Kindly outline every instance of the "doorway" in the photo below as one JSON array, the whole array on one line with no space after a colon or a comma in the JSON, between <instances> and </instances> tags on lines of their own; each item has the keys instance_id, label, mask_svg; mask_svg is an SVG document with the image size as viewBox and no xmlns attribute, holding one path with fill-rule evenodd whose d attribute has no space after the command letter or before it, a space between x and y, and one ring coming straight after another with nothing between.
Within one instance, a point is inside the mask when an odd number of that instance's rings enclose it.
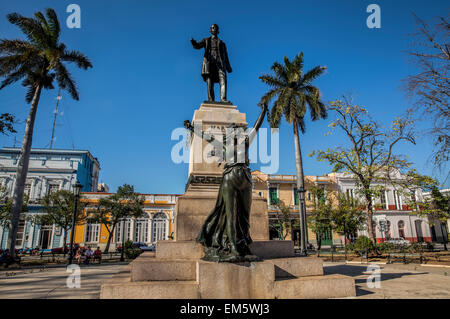
<instances>
[{"instance_id":1,"label":"doorway","mask_svg":"<svg viewBox=\"0 0 450 319\"><path fill-rule=\"evenodd\" d=\"M422 242L424 241L422 227L422 221L420 220L416 220L415 223L416 232L417 236L417 240L418 242Z\"/></svg>"},{"instance_id":2,"label":"doorway","mask_svg":"<svg viewBox=\"0 0 450 319\"><path fill-rule=\"evenodd\" d=\"M40 229L39 246L42 249L47 249L51 248L52 236L53 226L42 226L41 231Z\"/></svg>"}]
</instances>

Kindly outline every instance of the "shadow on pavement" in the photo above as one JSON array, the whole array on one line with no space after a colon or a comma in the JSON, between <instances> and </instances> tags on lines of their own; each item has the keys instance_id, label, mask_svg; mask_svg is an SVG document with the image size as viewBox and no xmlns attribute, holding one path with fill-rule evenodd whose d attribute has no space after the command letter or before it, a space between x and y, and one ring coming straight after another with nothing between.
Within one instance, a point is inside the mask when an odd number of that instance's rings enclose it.
<instances>
[{"instance_id":1,"label":"shadow on pavement","mask_svg":"<svg viewBox=\"0 0 450 319\"><path fill-rule=\"evenodd\" d=\"M367 265L356 266L347 264L343 265L329 266L324 266L324 274L327 275L336 274L340 274L353 277L365 277L363 278L355 278L356 295L361 296L370 294L374 294L374 292L368 290L362 289L361 286L365 285L367 281L367 277L370 275L367 271ZM389 273L385 273L386 269L381 269L381 282L394 279L401 278L407 276L421 275L428 274L427 272L407 272Z\"/></svg>"}]
</instances>

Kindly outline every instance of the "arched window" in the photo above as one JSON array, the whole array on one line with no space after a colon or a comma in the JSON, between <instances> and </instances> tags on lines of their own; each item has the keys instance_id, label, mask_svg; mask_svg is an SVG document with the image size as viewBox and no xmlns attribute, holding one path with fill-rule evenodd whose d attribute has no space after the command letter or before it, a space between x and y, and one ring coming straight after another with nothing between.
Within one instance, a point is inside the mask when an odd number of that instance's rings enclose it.
<instances>
[{"instance_id":1,"label":"arched window","mask_svg":"<svg viewBox=\"0 0 450 319\"><path fill-rule=\"evenodd\" d=\"M399 237L404 238L405 238L404 221L402 220L401 219L398 223L398 229Z\"/></svg>"},{"instance_id":2,"label":"arched window","mask_svg":"<svg viewBox=\"0 0 450 319\"><path fill-rule=\"evenodd\" d=\"M148 241L148 221L149 219L147 214L146 213L143 217L136 219L135 224L135 236L134 241L137 242L142 242L147 243Z\"/></svg>"},{"instance_id":3,"label":"arched window","mask_svg":"<svg viewBox=\"0 0 450 319\"><path fill-rule=\"evenodd\" d=\"M166 235L167 221L167 216L163 212L159 212L159 213L154 214L152 220L152 242L154 243L158 241L159 240L166 240L167 234Z\"/></svg>"}]
</instances>

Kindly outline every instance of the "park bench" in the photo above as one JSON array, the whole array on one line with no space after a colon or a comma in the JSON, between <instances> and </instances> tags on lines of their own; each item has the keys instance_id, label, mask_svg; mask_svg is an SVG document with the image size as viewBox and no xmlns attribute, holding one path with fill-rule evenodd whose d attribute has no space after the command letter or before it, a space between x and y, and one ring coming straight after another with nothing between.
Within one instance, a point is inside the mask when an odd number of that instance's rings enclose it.
<instances>
[{"instance_id":1,"label":"park bench","mask_svg":"<svg viewBox=\"0 0 450 319\"><path fill-rule=\"evenodd\" d=\"M387 263L390 264L392 263L392 257L397 258L401 258L403 263L405 264L409 263L407 261L407 257L411 258L412 259L419 259L421 265L423 263L425 259L422 253L418 254L412 253L390 253L388 254L387 255Z\"/></svg>"}]
</instances>

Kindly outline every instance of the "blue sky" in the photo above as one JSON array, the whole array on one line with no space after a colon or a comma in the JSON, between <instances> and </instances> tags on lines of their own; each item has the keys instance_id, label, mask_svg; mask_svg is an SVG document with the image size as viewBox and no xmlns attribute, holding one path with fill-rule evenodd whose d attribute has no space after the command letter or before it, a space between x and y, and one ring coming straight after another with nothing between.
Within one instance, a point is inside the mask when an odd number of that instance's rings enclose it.
<instances>
[{"instance_id":1,"label":"blue sky","mask_svg":"<svg viewBox=\"0 0 450 319\"><path fill-rule=\"evenodd\" d=\"M358 104L366 106L373 117L385 124L411 106L401 88L401 80L415 71L405 52L408 48L409 36L415 29L412 11L427 21L449 11L448 1L365 0L317 1L145 1L132 0L122 1L87 0L51 1L16 0L2 3L0 10L0 38L22 38L20 31L6 20L6 13L17 12L28 16L49 6L55 9L63 26L61 40L70 48L80 50L92 60L94 68L88 71L70 68L80 90L80 102L74 101L65 93L59 107L63 114L57 121L55 148L88 149L101 163L100 179L114 190L123 183L133 184L140 193L183 193L187 175L187 164L172 164L170 153L175 142L170 139L171 130L182 125L183 120L192 118L193 112L206 98L206 87L200 76L202 52L192 49L189 38L200 39L207 36L210 24L217 23L220 27L220 37L226 42L233 73L229 75L229 99L247 114L247 122L254 123L260 109L255 105L268 88L257 78L268 71L273 61L281 61L284 55L291 58L300 51L304 52L306 69L325 64L329 69L315 84L321 89L325 103L352 91ZM333 114L326 120L307 123L307 133L301 137L305 175L321 175L330 172L329 166L306 156L311 150L342 145L343 139L338 135L324 137ZM42 93L35 125L33 147L49 147L57 90ZM398 153L408 154L419 171L444 180L447 174L436 172L430 162L431 140L420 136L415 146L404 144L397 148ZM24 101L25 91L19 83L0 91L0 111L14 113L22 122L27 118L29 106ZM295 174L294 147L291 127L284 123L280 128L280 174ZM81 29L68 29L64 23L68 15L65 7L76 2L81 8ZM381 7L381 29L368 29L366 7L375 2ZM15 138L11 136L0 136L0 146L12 146ZM24 124L19 124L16 137L18 146L23 138ZM258 163L251 168L260 168Z\"/></svg>"}]
</instances>

